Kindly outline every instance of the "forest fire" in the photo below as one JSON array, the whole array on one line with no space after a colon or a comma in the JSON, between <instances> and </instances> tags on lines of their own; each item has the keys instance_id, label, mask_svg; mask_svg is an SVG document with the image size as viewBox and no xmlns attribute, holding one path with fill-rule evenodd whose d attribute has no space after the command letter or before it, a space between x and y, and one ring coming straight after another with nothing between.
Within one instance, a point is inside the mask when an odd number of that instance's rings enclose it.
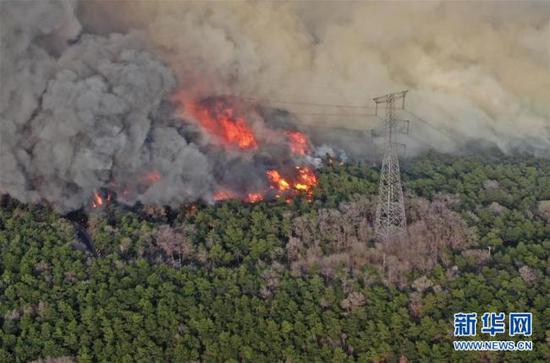
<instances>
[{"instance_id":1,"label":"forest fire","mask_svg":"<svg viewBox=\"0 0 550 363\"><path fill-rule=\"evenodd\" d=\"M212 200L217 201L236 199L249 203L255 203L263 200L284 197L287 201L298 195L306 195L310 200L317 180L313 170L307 165L295 166L306 162L301 157L308 155L311 151L309 139L304 133L295 129L276 127L265 122L255 108L246 101L230 96L219 96L202 99L196 99L180 90L171 99L178 104L182 119L198 123L204 132L222 144L227 149L237 149L242 152L231 158L243 158L242 162L233 163L240 166L239 173L246 169L242 165L249 165L251 175L265 175L265 180L255 180L249 185L243 185L242 181L235 185L235 178L228 182L220 181L218 190L213 193ZM227 162L220 159L219 167L225 170L220 174L230 175ZM151 180L157 180L156 175L152 175ZM245 154L253 154L251 158Z\"/></svg>"},{"instance_id":2,"label":"forest fire","mask_svg":"<svg viewBox=\"0 0 550 363\"><path fill-rule=\"evenodd\" d=\"M148 184L153 184L157 182L161 179L161 175L159 171L155 170L154 170L152 171L151 171L144 176L144 181Z\"/></svg>"},{"instance_id":3,"label":"forest fire","mask_svg":"<svg viewBox=\"0 0 550 363\"><path fill-rule=\"evenodd\" d=\"M228 190L220 190L216 192L215 192L213 196L213 199L216 201L220 201L232 199L237 199L237 195L234 193Z\"/></svg>"},{"instance_id":4,"label":"forest fire","mask_svg":"<svg viewBox=\"0 0 550 363\"><path fill-rule=\"evenodd\" d=\"M302 132L296 131L286 131L286 135L288 139L290 148L292 153L296 155L305 155L309 150L309 144L306 136Z\"/></svg>"},{"instance_id":5,"label":"forest fire","mask_svg":"<svg viewBox=\"0 0 550 363\"><path fill-rule=\"evenodd\" d=\"M224 189L214 193L213 198L215 201L219 201L235 199L240 199L236 193ZM260 192L251 192L246 195L242 200L248 203L256 203L264 200L264 195Z\"/></svg>"},{"instance_id":6,"label":"forest fire","mask_svg":"<svg viewBox=\"0 0 550 363\"><path fill-rule=\"evenodd\" d=\"M92 200L90 204L91 207L95 209L98 208L103 207L108 204L109 200L110 202L111 197L110 193L107 193L106 196L102 196L102 194L101 193L97 191L93 193Z\"/></svg>"},{"instance_id":7,"label":"forest fire","mask_svg":"<svg viewBox=\"0 0 550 363\"><path fill-rule=\"evenodd\" d=\"M260 193L249 193L246 198L245 200L246 202L255 203L263 200L264 198L262 194Z\"/></svg>"},{"instance_id":8,"label":"forest fire","mask_svg":"<svg viewBox=\"0 0 550 363\"><path fill-rule=\"evenodd\" d=\"M264 191L250 192L240 198L239 194L224 188L214 193L213 198L216 201L220 201L234 199L240 199L244 202L249 203L256 203L273 197L278 198L284 197L289 202L296 196L301 194L306 196L309 201L313 196L313 191L317 183L317 178L312 169L306 166L296 166L293 173L287 177L283 177L279 171L274 169L265 171L270 190L275 191L270 193L268 190Z\"/></svg>"},{"instance_id":9,"label":"forest fire","mask_svg":"<svg viewBox=\"0 0 550 363\"><path fill-rule=\"evenodd\" d=\"M311 169L307 167L296 167L298 174L297 181L294 187L298 190L304 191L310 195L313 193L313 189L317 183L317 177Z\"/></svg>"},{"instance_id":10,"label":"forest fire","mask_svg":"<svg viewBox=\"0 0 550 363\"><path fill-rule=\"evenodd\" d=\"M280 191L285 191L290 189L290 185L288 181L283 178L277 170L268 170L266 173L268 179L272 185L271 186L271 187Z\"/></svg>"},{"instance_id":11,"label":"forest fire","mask_svg":"<svg viewBox=\"0 0 550 363\"><path fill-rule=\"evenodd\" d=\"M203 129L210 135L214 136L223 142L227 146L237 147L242 150L246 150L255 149L258 145L256 137L243 116L239 114L235 105L225 99L210 99L206 101L199 102L187 101L183 98L184 107L200 124ZM176 100L181 101L182 99L178 99L176 94Z\"/></svg>"},{"instance_id":12,"label":"forest fire","mask_svg":"<svg viewBox=\"0 0 550 363\"><path fill-rule=\"evenodd\" d=\"M312 169L306 166L296 166L296 174L291 178L283 178L277 170L268 170L266 174L272 188L279 192L276 196L280 196L282 193L288 196L292 196L299 192L304 192L310 199L313 195L313 190L317 183L317 178Z\"/></svg>"},{"instance_id":13,"label":"forest fire","mask_svg":"<svg viewBox=\"0 0 550 363\"><path fill-rule=\"evenodd\" d=\"M180 90L170 98L176 105L183 122L198 124L203 132L211 136L209 140L224 148L211 148L205 152L212 152L213 167L219 170L219 179L215 181L218 188L202 197L206 200L212 200L216 202L227 200L239 200L245 203L257 203L262 201L283 198L289 203L296 196L304 196L310 201L313 196L313 190L317 183L317 178L312 167L307 165L309 159L302 158L311 153L312 148L307 135L287 125L269 124L254 106L236 97L228 96L219 96L197 99ZM125 203L132 203L140 200L138 196L147 194L148 190L153 194L158 192L158 188L152 190L153 185L168 177L164 175L167 171L152 167L145 170L133 180L112 180L107 188L93 193L88 206L94 209L105 207L113 196ZM235 177L236 173L248 175L248 171L254 178ZM107 190L113 191L112 196ZM236 150L241 151L227 153Z\"/></svg>"}]
</instances>

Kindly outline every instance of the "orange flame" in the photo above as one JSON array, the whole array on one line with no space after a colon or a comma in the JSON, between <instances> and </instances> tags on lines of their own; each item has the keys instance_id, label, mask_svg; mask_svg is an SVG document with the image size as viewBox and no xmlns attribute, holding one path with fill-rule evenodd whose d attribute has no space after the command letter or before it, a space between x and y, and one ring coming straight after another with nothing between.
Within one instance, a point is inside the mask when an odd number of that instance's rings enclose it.
<instances>
[{"instance_id":1,"label":"orange flame","mask_svg":"<svg viewBox=\"0 0 550 363\"><path fill-rule=\"evenodd\" d=\"M268 170L266 173L268 180L274 185L273 187L280 191L285 191L289 189L290 189L290 185L288 181L283 178L277 170Z\"/></svg>"},{"instance_id":2,"label":"orange flame","mask_svg":"<svg viewBox=\"0 0 550 363\"><path fill-rule=\"evenodd\" d=\"M220 140L224 146L245 150L253 150L259 148L259 142L245 117L249 107L236 97L214 97L197 100L182 90L173 95L172 100L180 104L182 116L198 123L201 128L214 139ZM286 167L282 170L267 170L266 175L269 187L273 191L261 190L243 194L240 187L237 193L230 188L223 187L212 195L213 199L219 201L230 199L239 199L246 202L254 203L262 200L267 197L283 198L289 203L296 194L305 195L309 198L313 196L313 190L318 181L312 169L306 166L300 166L293 170ZM307 136L302 132L294 130L269 129L268 125L260 140L269 144L282 143L282 146L287 146L293 155L305 156L312 150ZM161 176L148 179L154 182ZM289 165L285 160L284 165Z\"/></svg>"},{"instance_id":3,"label":"orange flame","mask_svg":"<svg viewBox=\"0 0 550 363\"><path fill-rule=\"evenodd\" d=\"M267 177L271 184L271 188L275 189L280 192L286 193L294 191L297 192L305 192L309 197L313 197L313 189L317 183L317 178L312 169L306 166L296 167L297 173L292 180L283 178L277 170L268 170L266 173ZM278 194L275 196L279 197L282 195Z\"/></svg>"},{"instance_id":4,"label":"orange flame","mask_svg":"<svg viewBox=\"0 0 550 363\"><path fill-rule=\"evenodd\" d=\"M246 198L245 200L246 202L255 203L263 200L263 195L260 193L249 193Z\"/></svg>"},{"instance_id":5,"label":"orange flame","mask_svg":"<svg viewBox=\"0 0 550 363\"><path fill-rule=\"evenodd\" d=\"M289 146L292 153L298 155L305 155L309 150L309 144L306 136L302 132L296 131L287 131L285 133L287 137L289 142Z\"/></svg>"},{"instance_id":6,"label":"orange flame","mask_svg":"<svg viewBox=\"0 0 550 363\"><path fill-rule=\"evenodd\" d=\"M105 205L106 205L106 203L110 201L111 197L110 193L109 195L108 193L105 199L104 199L98 191L94 192L92 197L91 206L93 208L99 208Z\"/></svg>"},{"instance_id":7,"label":"orange flame","mask_svg":"<svg viewBox=\"0 0 550 363\"><path fill-rule=\"evenodd\" d=\"M313 197L313 189L317 183L317 178L313 171L308 167L297 167L298 172L297 181L295 185L295 189L297 190L306 192L309 197Z\"/></svg>"},{"instance_id":8,"label":"orange flame","mask_svg":"<svg viewBox=\"0 0 550 363\"><path fill-rule=\"evenodd\" d=\"M313 170L307 166L297 166L294 174L288 178L284 178L278 170L267 170L266 175L270 184L270 188L276 191L275 196L277 198L283 197L287 203L291 202L293 197L299 194L305 194L310 201L313 196L313 190L317 183L317 178ZM245 197L240 197L233 191L226 189L222 189L214 193L213 198L216 202L231 199L239 199L249 203L255 203L264 200L265 196L265 192L261 191L248 193Z\"/></svg>"},{"instance_id":9,"label":"orange flame","mask_svg":"<svg viewBox=\"0 0 550 363\"><path fill-rule=\"evenodd\" d=\"M230 104L221 100L217 100L212 103L204 103L189 101L184 98L182 94L176 94L175 99L183 103L185 108L199 123L205 131L223 141L226 145L235 146L243 150L255 149L258 144L255 136L253 132L246 122L245 118L237 114L234 107Z\"/></svg>"},{"instance_id":10,"label":"orange flame","mask_svg":"<svg viewBox=\"0 0 550 363\"><path fill-rule=\"evenodd\" d=\"M98 192L94 192L92 204L92 207L96 208L102 206L103 204L103 200L99 193Z\"/></svg>"},{"instance_id":11,"label":"orange flame","mask_svg":"<svg viewBox=\"0 0 550 363\"><path fill-rule=\"evenodd\" d=\"M225 189L221 190L214 193L213 198L216 201L220 201L232 199L238 199L238 195L233 192ZM263 200L264 198L263 194L260 192L255 192L251 193L248 193L243 199L243 201L250 203L255 203Z\"/></svg>"},{"instance_id":12,"label":"orange flame","mask_svg":"<svg viewBox=\"0 0 550 363\"><path fill-rule=\"evenodd\" d=\"M232 192L228 190L221 190L214 193L213 198L215 201L219 201L231 199L236 199L236 195Z\"/></svg>"},{"instance_id":13,"label":"orange flame","mask_svg":"<svg viewBox=\"0 0 550 363\"><path fill-rule=\"evenodd\" d=\"M161 175L159 171L155 170L153 170L149 172L144 176L144 180L149 184L153 184L157 182L161 179Z\"/></svg>"}]
</instances>

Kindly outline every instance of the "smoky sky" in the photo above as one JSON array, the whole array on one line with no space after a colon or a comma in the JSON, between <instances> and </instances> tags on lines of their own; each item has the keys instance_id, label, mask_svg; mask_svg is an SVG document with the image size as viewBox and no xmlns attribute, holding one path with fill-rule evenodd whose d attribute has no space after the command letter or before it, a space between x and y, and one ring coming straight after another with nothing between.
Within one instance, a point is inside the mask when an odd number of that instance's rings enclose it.
<instances>
[{"instance_id":1,"label":"smoky sky","mask_svg":"<svg viewBox=\"0 0 550 363\"><path fill-rule=\"evenodd\" d=\"M546 2L465 3L461 2L281 2L85 1L4 1L0 2L1 79L0 100L0 191L29 202L47 201L63 212L85 206L92 193L101 188L125 190L125 202L176 204L195 199L210 199L221 175L233 181L231 170L219 170L220 165L234 165L237 175L247 172L246 160L207 151L205 138L191 138L181 131L181 120L164 111L172 94L178 90L198 99L225 95L254 98L265 107L289 110L293 124L310 132L322 150L343 148L360 157L375 154L380 140L368 132L379 125L377 117L359 116L347 107L302 105L306 103L372 106L372 97L408 88L407 109L398 116L411 119L411 136L405 140L411 153L431 148L453 153L475 140L493 144L506 152L522 149L534 151L537 156L550 157L550 4ZM147 173L160 173L162 179L149 184ZM354 137L354 130L365 137Z\"/></svg>"},{"instance_id":2,"label":"smoky sky","mask_svg":"<svg viewBox=\"0 0 550 363\"><path fill-rule=\"evenodd\" d=\"M372 98L385 93L409 89L407 108L452 137L429 131L419 122L415 131L419 143L450 152L474 139L487 141L510 153L521 138L545 156L550 155L550 26L550 2L490 2L259 2L251 1L221 2L123 1L113 5L104 2L80 8L82 13L106 15L87 17L86 26L94 30L107 29L111 23L117 29L143 29L147 38L170 65L180 80L186 80L192 93L227 94L258 97L266 102L284 100L286 109L302 115L299 121L320 127L333 126L364 129L375 127L377 119L345 115L350 109L309 107L289 102L298 101L334 104L372 106Z\"/></svg>"}]
</instances>

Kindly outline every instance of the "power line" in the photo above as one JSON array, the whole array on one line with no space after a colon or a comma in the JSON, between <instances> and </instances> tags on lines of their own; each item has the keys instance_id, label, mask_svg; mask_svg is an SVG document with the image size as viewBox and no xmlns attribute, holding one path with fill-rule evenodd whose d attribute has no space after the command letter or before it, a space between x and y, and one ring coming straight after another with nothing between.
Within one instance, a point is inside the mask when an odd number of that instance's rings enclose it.
<instances>
[{"instance_id":1,"label":"power line","mask_svg":"<svg viewBox=\"0 0 550 363\"><path fill-rule=\"evenodd\" d=\"M376 117L376 115L367 113L308 113L296 112L292 112L293 115L308 116L317 116L338 117Z\"/></svg>"},{"instance_id":2,"label":"power line","mask_svg":"<svg viewBox=\"0 0 550 363\"><path fill-rule=\"evenodd\" d=\"M250 97L242 97L243 99L248 100L259 102L266 102L270 104L281 104L296 105L307 106L330 107L346 108L363 109L375 109L371 106L349 105L343 104L321 103L310 102L296 101L280 101L276 100L262 99Z\"/></svg>"},{"instance_id":3,"label":"power line","mask_svg":"<svg viewBox=\"0 0 550 363\"><path fill-rule=\"evenodd\" d=\"M415 118L415 120L425 125L431 129L448 138L454 141L457 137L457 135L453 134L451 131L443 129L442 127L438 127L434 125L430 122L408 110L402 110L405 112Z\"/></svg>"}]
</instances>

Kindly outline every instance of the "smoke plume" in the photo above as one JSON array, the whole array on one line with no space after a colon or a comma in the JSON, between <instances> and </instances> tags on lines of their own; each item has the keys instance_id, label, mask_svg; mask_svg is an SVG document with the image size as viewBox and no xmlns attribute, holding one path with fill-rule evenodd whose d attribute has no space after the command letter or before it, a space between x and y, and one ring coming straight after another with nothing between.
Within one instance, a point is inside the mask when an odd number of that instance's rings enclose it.
<instances>
[{"instance_id":1,"label":"smoke plume","mask_svg":"<svg viewBox=\"0 0 550 363\"><path fill-rule=\"evenodd\" d=\"M475 4L428 2L424 3L332 2L317 3L305 2L227 2L223 3L146 1L139 3L132 1L131 9L125 2L119 2L108 23L143 29L181 79L193 85L195 93L253 96L265 100L305 101L319 103L370 106L373 96L409 88L409 109L435 125L439 133L424 130L421 123L416 127L417 142L440 148L456 148L472 139L488 140L507 152L522 139L548 157L550 150L550 4L545 2L516 2ZM352 116L305 116L301 120L318 126L335 125L356 128L374 127L376 119ZM334 108L311 111L299 105L284 104L285 108L300 113L336 113ZM103 17L100 22L89 22L94 29L109 28ZM349 113L349 109L341 109L340 113Z\"/></svg>"},{"instance_id":2,"label":"smoke plume","mask_svg":"<svg viewBox=\"0 0 550 363\"><path fill-rule=\"evenodd\" d=\"M154 118L162 101L169 96L176 83L173 72L158 58L145 49L143 40L134 33L101 36L81 33L80 23L74 15L75 2L2 2L2 47L3 51L2 70L1 128L0 187L15 197L27 201L47 200L64 211L80 208L96 190L105 187L117 188L127 202L141 201L174 204L206 196L210 191L211 173L207 157L180 135L174 125ZM147 173L155 173L163 176L158 180L147 180ZM65 49L55 46L54 43L65 44Z\"/></svg>"},{"instance_id":3,"label":"smoke plume","mask_svg":"<svg viewBox=\"0 0 550 363\"><path fill-rule=\"evenodd\" d=\"M63 212L86 205L93 194L103 188L117 191L118 198L126 202L174 204L197 199L211 200L221 186L231 186L240 196L266 186L262 177L269 168L294 168L288 149L279 147L285 134L277 131L280 120L309 133L319 150L344 149L349 155L363 157L374 152L378 139L364 133L381 123L372 113L372 98L387 92L410 89L406 107L414 113L400 112L399 117L412 119L412 136L403 139L414 152L430 147L453 153L475 140L488 142L507 152L525 148L543 157L550 157L550 4L542 2L470 3L280 2L87 1L1 1L0 5L1 76L0 105L0 190L24 201L47 201ZM221 141L201 130L205 122L182 122L199 118L183 100L215 100L229 95L254 104L257 109L250 111L251 127L261 142L252 155L211 147ZM357 105L361 108L327 105Z\"/></svg>"}]
</instances>

